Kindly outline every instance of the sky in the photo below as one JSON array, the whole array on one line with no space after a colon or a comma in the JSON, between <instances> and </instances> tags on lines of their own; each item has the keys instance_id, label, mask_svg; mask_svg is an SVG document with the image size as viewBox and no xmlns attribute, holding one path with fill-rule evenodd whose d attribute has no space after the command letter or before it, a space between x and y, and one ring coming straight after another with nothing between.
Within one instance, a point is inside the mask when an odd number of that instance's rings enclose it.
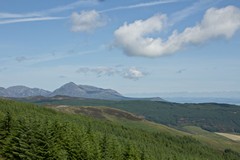
<instances>
[{"instance_id":1,"label":"sky","mask_svg":"<svg viewBox=\"0 0 240 160\"><path fill-rule=\"evenodd\" d=\"M235 91L240 92L240 4L240 0L134 0L128 1L106 0L43 0L39 1L25 0L12 0L4 1L0 0L0 86L5 88L16 85L41 88L51 91L68 82L79 84L91 85L103 88L112 88L125 95L156 94L163 92L230 92Z\"/></svg>"}]
</instances>

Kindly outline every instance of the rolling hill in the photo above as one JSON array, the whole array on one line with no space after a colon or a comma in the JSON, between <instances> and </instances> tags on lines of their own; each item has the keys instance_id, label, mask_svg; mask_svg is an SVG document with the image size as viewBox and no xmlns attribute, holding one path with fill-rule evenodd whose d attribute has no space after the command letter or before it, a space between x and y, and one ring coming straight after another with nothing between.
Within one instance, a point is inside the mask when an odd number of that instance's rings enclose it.
<instances>
[{"instance_id":1,"label":"rolling hill","mask_svg":"<svg viewBox=\"0 0 240 160\"><path fill-rule=\"evenodd\" d=\"M240 159L239 152L228 149L220 150L213 146L209 146L202 141L199 141L182 132L163 126L146 122L141 118L132 114L118 110L106 108L101 109L105 118L96 119L79 113L100 112L98 107L97 111L91 108L86 110L82 109L65 106L55 106L55 110L27 103L23 103L2 99L0 102L0 133L1 137L0 142L0 158L9 159L97 159L115 159L156 160L174 159L178 160L187 159L185 160L197 159L225 160Z\"/></svg>"},{"instance_id":2,"label":"rolling hill","mask_svg":"<svg viewBox=\"0 0 240 160\"><path fill-rule=\"evenodd\" d=\"M56 104L57 105L87 106L104 106L114 108L116 108L130 112L136 115L142 116L146 119L155 122L173 127L180 129L185 126L197 126L209 131L214 132L219 132L240 133L240 107L236 105L222 104L213 103L191 104L183 104L167 102L159 101L140 100L136 100L126 101L128 100L120 101L101 100L91 99L76 98L66 97L51 97L53 98L23 99L17 99L19 100L32 102L37 104L48 105Z\"/></svg>"},{"instance_id":3,"label":"rolling hill","mask_svg":"<svg viewBox=\"0 0 240 160\"><path fill-rule=\"evenodd\" d=\"M189 136L193 137L197 139L203 143L208 144L208 145L223 151L227 148L231 149L235 151L240 152L240 141L237 140L240 138L240 135L236 135L234 136L239 138L234 140L224 137L225 133L217 133L211 132L204 130L199 127L191 126L186 126L181 129L181 131L167 126L149 121L140 116L137 116L131 113L121 110L113 108L105 107L94 107L90 106L76 107L64 105L59 105L55 106L48 106L51 108L64 113L77 114L84 115L103 120L106 120L111 121L117 123L121 125L128 126L134 128L142 129L148 131L153 131L160 132L176 136ZM227 135L231 136L235 135L229 134Z\"/></svg>"}]
</instances>

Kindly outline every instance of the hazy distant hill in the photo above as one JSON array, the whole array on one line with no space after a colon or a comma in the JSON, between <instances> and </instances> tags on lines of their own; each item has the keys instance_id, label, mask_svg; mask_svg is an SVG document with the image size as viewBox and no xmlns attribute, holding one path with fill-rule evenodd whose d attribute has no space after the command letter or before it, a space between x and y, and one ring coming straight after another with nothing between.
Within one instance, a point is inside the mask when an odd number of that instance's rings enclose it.
<instances>
[{"instance_id":1,"label":"hazy distant hill","mask_svg":"<svg viewBox=\"0 0 240 160\"><path fill-rule=\"evenodd\" d=\"M6 89L1 87L0 90L0 96L3 97L25 97L42 96L48 96L51 92L49 91L37 88L31 88L24 86L11 86L13 87L6 88Z\"/></svg>"},{"instance_id":2,"label":"hazy distant hill","mask_svg":"<svg viewBox=\"0 0 240 160\"><path fill-rule=\"evenodd\" d=\"M73 97L93 98L96 99L116 99L124 99L124 98L121 94L114 90L110 89L106 89L98 88L93 86L83 85L78 85L72 82L71 82L62 86L51 93L50 96L53 97L51 96L61 95Z\"/></svg>"},{"instance_id":3,"label":"hazy distant hill","mask_svg":"<svg viewBox=\"0 0 240 160\"><path fill-rule=\"evenodd\" d=\"M116 91L111 89L105 89L87 85L78 85L72 82L68 82L70 83L65 84L52 92L46 90L35 88L31 88L24 86L15 86L5 89L1 87L0 90L0 97L25 98L28 97L44 96L42 97L66 96L71 97L85 98L94 99L115 100L141 100L160 101L164 101L164 100L158 97L148 98L135 98L125 97Z\"/></svg>"},{"instance_id":4,"label":"hazy distant hill","mask_svg":"<svg viewBox=\"0 0 240 160\"><path fill-rule=\"evenodd\" d=\"M0 95L3 95L5 88L1 87L0 88Z\"/></svg>"}]
</instances>

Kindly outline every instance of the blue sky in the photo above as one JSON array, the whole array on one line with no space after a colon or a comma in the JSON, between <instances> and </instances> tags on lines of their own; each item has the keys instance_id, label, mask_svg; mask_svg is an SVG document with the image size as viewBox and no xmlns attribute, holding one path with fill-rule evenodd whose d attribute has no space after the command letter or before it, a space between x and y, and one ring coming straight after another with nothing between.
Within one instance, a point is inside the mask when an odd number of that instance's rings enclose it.
<instances>
[{"instance_id":1,"label":"blue sky","mask_svg":"<svg viewBox=\"0 0 240 160\"><path fill-rule=\"evenodd\" d=\"M49 1L16 0L0 1L0 86L5 87L16 85L23 85L53 90L65 83L72 81L78 84L92 85L104 88L112 88L126 95L143 94L166 92L205 92L240 91L240 53L240 4L239 0L148 0L115 1L111 0L53 0Z\"/></svg>"}]
</instances>

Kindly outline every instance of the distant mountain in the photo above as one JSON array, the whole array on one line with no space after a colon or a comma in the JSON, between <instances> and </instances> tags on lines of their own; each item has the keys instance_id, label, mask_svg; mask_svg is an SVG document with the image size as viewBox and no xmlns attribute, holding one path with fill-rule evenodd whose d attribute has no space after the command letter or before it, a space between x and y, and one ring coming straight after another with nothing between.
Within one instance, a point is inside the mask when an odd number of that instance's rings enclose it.
<instances>
[{"instance_id":1,"label":"distant mountain","mask_svg":"<svg viewBox=\"0 0 240 160\"><path fill-rule=\"evenodd\" d=\"M158 97L148 98L138 98L126 97L122 95L116 91L111 89L105 89L87 85L78 85L72 82L68 82L70 83L65 84L52 92L46 90L35 88L31 88L24 86L15 86L7 88L7 89L0 87L0 97L22 98L33 97L37 97L41 99L45 97L50 98L50 99L59 96L75 97L80 98L94 99L111 100L138 100L159 101L164 101L164 100Z\"/></svg>"},{"instance_id":2,"label":"distant mountain","mask_svg":"<svg viewBox=\"0 0 240 160\"><path fill-rule=\"evenodd\" d=\"M4 94L5 88L1 87L0 88L0 96L3 96Z\"/></svg>"},{"instance_id":3,"label":"distant mountain","mask_svg":"<svg viewBox=\"0 0 240 160\"><path fill-rule=\"evenodd\" d=\"M126 98L116 91L111 89L106 89L98 88L93 86L83 85L78 85L72 82L70 82L57 89L50 94L50 97L61 95L72 97L92 98L95 99L105 99L118 100L123 99Z\"/></svg>"},{"instance_id":4,"label":"distant mountain","mask_svg":"<svg viewBox=\"0 0 240 160\"><path fill-rule=\"evenodd\" d=\"M231 104L240 105L240 97L236 98L235 97L231 98L219 97L164 97L164 99L165 99L172 102L181 103L209 103L213 102L218 103L224 103Z\"/></svg>"},{"instance_id":5,"label":"distant mountain","mask_svg":"<svg viewBox=\"0 0 240 160\"><path fill-rule=\"evenodd\" d=\"M152 97L148 98L130 98L127 100L140 100L153 101L166 101L166 100L159 97Z\"/></svg>"},{"instance_id":6,"label":"distant mountain","mask_svg":"<svg viewBox=\"0 0 240 160\"><path fill-rule=\"evenodd\" d=\"M0 96L3 97L13 97L20 98L25 97L42 96L48 96L51 92L49 91L37 88L31 88L24 86L11 86L13 87L6 88L6 89L1 87L0 90Z\"/></svg>"}]
</instances>

